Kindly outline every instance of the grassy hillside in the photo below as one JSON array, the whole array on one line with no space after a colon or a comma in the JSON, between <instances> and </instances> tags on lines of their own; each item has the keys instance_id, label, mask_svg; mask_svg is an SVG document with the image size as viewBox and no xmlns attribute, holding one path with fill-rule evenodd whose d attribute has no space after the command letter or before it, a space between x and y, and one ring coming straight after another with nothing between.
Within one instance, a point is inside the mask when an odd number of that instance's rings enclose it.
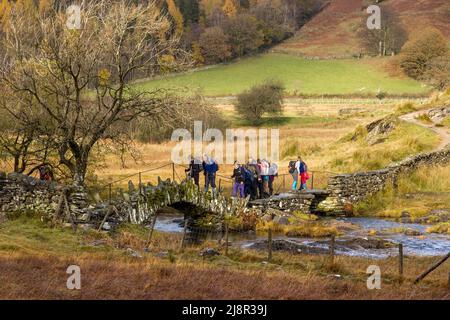
<instances>
[{"instance_id":1,"label":"grassy hillside","mask_svg":"<svg viewBox=\"0 0 450 320\"><path fill-rule=\"evenodd\" d=\"M276 49L277 51L293 53L300 55L323 57L335 57L350 56L361 52L359 41L356 35L356 31L364 20L368 15L364 9L367 5L376 1L358 0L331 0L329 5L302 28L293 38L279 45ZM449 18L450 16L450 6L448 0L422 0L418 1L404 0L384 0L381 6L386 7L390 9L398 14L406 31L411 34L426 27L433 26L437 28L450 38Z\"/></svg>"},{"instance_id":2,"label":"grassy hillside","mask_svg":"<svg viewBox=\"0 0 450 320\"><path fill-rule=\"evenodd\" d=\"M359 60L307 60L302 58L284 54L269 54L243 59L235 63L214 68L166 78L158 80L140 83L139 86L148 89L159 87L171 87L188 86L192 89L197 88L202 89L207 96L224 96L237 94L248 88L269 78L275 78L284 81L289 94L329 94L376 93L378 89L391 94L410 94L425 93L429 90L414 80L390 77L384 70L384 60L375 59Z\"/></svg>"}]
</instances>

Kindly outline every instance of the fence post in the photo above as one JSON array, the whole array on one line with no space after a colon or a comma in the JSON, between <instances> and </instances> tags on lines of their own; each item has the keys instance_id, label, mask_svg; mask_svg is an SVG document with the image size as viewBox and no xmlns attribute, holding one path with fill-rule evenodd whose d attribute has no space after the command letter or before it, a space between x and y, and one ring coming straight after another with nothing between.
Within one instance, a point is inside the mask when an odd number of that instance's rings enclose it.
<instances>
[{"instance_id":1,"label":"fence post","mask_svg":"<svg viewBox=\"0 0 450 320\"><path fill-rule=\"evenodd\" d=\"M156 212L154 216L155 217L153 217L149 232L148 238L147 239L146 248L149 248L151 243L152 236L154 229L157 217Z\"/></svg>"},{"instance_id":2,"label":"fence post","mask_svg":"<svg viewBox=\"0 0 450 320\"><path fill-rule=\"evenodd\" d=\"M109 194L108 196L109 202L110 205L112 201L112 184L113 183L109 184Z\"/></svg>"},{"instance_id":3,"label":"fence post","mask_svg":"<svg viewBox=\"0 0 450 320\"><path fill-rule=\"evenodd\" d=\"M219 181L218 188L220 194L221 191L221 181L222 181L219 177Z\"/></svg>"},{"instance_id":4,"label":"fence post","mask_svg":"<svg viewBox=\"0 0 450 320\"><path fill-rule=\"evenodd\" d=\"M142 176L140 171L139 174L139 194L141 195L143 193L142 190Z\"/></svg>"},{"instance_id":5,"label":"fence post","mask_svg":"<svg viewBox=\"0 0 450 320\"><path fill-rule=\"evenodd\" d=\"M180 252L182 252L184 248L185 244L186 235L187 231L188 220L186 218L185 221L184 226L182 239L180 245Z\"/></svg>"},{"instance_id":6,"label":"fence post","mask_svg":"<svg viewBox=\"0 0 450 320\"><path fill-rule=\"evenodd\" d=\"M399 243L399 277L400 283L403 282L404 261L403 248L403 244L401 243Z\"/></svg>"},{"instance_id":7,"label":"fence post","mask_svg":"<svg viewBox=\"0 0 450 320\"><path fill-rule=\"evenodd\" d=\"M268 230L268 262L271 262L272 258L272 230L270 227Z\"/></svg>"},{"instance_id":8,"label":"fence post","mask_svg":"<svg viewBox=\"0 0 450 320\"><path fill-rule=\"evenodd\" d=\"M172 182L175 182L175 163L172 163L172 174L173 178Z\"/></svg>"},{"instance_id":9,"label":"fence post","mask_svg":"<svg viewBox=\"0 0 450 320\"><path fill-rule=\"evenodd\" d=\"M335 249L335 235L333 234L331 238L330 245L330 259L332 265L334 263Z\"/></svg>"},{"instance_id":10,"label":"fence post","mask_svg":"<svg viewBox=\"0 0 450 320\"><path fill-rule=\"evenodd\" d=\"M229 240L228 239L229 233L229 229L228 222L225 222L225 256L228 256L228 244Z\"/></svg>"},{"instance_id":11,"label":"fence post","mask_svg":"<svg viewBox=\"0 0 450 320\"><path fill-rule=\"evenodd\" d=\"M446 261L449 259L450 259L450 251L448 254L435 264L415 279L414 284L416 284L422 280L429 274L436 269Z\"/></svg>"},{"instance_id":12,"label":"fence post","mask_svg":"<svg viewBox=\"0 0 450 320\"><path fill-rule=\"evenodd\" d=\"M314 189L314 171L312 172L311 183L311 189Z\"/></svg>"}]
</instances>

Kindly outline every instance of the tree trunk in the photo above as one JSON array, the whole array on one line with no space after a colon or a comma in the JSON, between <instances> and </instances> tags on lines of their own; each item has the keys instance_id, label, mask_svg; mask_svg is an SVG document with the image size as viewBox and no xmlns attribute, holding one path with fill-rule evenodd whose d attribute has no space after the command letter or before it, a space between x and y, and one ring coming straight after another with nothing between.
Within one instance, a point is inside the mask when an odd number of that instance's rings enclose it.
<instances>
[{"instance_id":1,"label":"tree trunk","mask_svg":"<svg viewBox=\"0 0 450 320\"><path fill-rule=\"evenodd\" d=\"M88 157L86 156L81 156L80 158L76 159L75 167L75 171L73 173L73 181L76 186L84 186L85 184L85 179L87 171Z\"/></svg>"}]
</instances>

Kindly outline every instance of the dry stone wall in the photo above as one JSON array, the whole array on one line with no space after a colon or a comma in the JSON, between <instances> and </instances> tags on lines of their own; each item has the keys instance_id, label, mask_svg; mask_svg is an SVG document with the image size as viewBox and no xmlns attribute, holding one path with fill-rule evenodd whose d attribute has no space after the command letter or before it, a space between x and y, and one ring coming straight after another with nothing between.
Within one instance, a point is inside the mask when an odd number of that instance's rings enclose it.
<instances>
[{"instance_id":1,"label":"dry stone wall","mask_svg":"<svg viewBox=\"0 0 450 320\"><path fill-rule=\"evenodd\" d=\"M84 226L97 228L101 222L106 222L103 229L107 229L122 222L145 223L161 208L179 203L183 203L195 206L199 211L215 213L219 215L232 214L245 208L248 202L235 199L229 199L222 195L218 195L212 198L210 194L206 194L191 181L179 184L175 182L159 180L158 185L154 186L149 184L136 187L130 182L127 192L122 191L115 195L112 200L102 201L98 195L89 200L85 188L69 187L68 204L72 215L80 227ZM32 211L51 218L57 209L62 194L68 187L53 182L49 183L22 174L14 173L7 174L0 171L0 213L23 212Z\"/></svg>"},{"instance_id":2,"label":"dry stone wall","mask_svg":"<svg viewBox=\"0 0 450 320\"><path fill-rule=\"evenodd\" d=\"M445 165L450 163L450 145L443 150L435 152L425 153L410 157L398 163L393 164L381 170L370 171L351 174L344 174L331 177L328 182L328 187L329 197L318 205L318 210L325 213L342 214L350 213L352 204L358 203L363 200L368 196L372 195L384 189L387 185L391 184L396 188L399 175L414 171L420 167L426 165Z\"/></svg>"},{"instance_id":3,"label":"dry stone wall","mask_svg":"<svg viewBox=\"0 0 450 320\"><path fill-rule=\"evenodd\" d=\"M0 172L0 211L3 212L26 211L33 211L38 210L45 214L52 214L55 210L57 206L61 189L62 188L55 183L47 183L25 175L15 173L7 174L3 172Z\"/></svg>"}]
</instances>

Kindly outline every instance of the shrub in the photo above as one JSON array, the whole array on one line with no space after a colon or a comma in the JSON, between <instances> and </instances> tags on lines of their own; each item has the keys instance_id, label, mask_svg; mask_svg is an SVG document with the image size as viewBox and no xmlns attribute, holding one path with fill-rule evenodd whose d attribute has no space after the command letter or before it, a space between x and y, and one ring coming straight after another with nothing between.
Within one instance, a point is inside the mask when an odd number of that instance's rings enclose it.
<instances>
[{"instance_id":1,"label":"shrub","mask_svg":"<svg viewBox=\"0 0 450 320\"><path fill-rule=\"evenodd\" d=\"M408 102L401 105L397 108L396 114L401 115L409 113L416 111L417 111L417 109L412 102Z\"/></svg>"},{"instance_id":2,"label":"shrub","mask_svg":"<svg viewBox=\"0 0 450 320\"><path fill-rule=\"evenodd\" d=\"M278 113L282 111L284 90L285 90L284 86L280 81L272 80L268 80L264 83L253 87L249 90L238 95L238 102L236 106L236 111L247 120L254 124L259 124L263 115L266 113Z\"/></svg>"},{"instance_id":3,"label":"shrub","mask_svg":"<svg viewBox=\"0 0 450 320\"><path fill-rule=\"evenodd\" d=\"M450 129L450 116L448 116L442 120L441 125Z\"/></svg>"},{"instance_id":4,"label":"shrub","mask_svg":"<svg viewBox=\"0 0 450 320\"><path fill-rule=\"evenodd\" d=\"M376 97L380 100L382 100L386 98L387 94L387 93L382 91L378 91L376 95Z\"/></svg>"},{"instance_id":5,"label":"shrub","mask_svg":"<svg viewBox=\"0 0 450 320\"><path fill-rule=\"evenodd\" d=\"M433 122L430 117L426 114L421 114L416 117L416 119L424 123L425 123L429 124Z\"/></svg>"},{"instance_id":6,"label":"shrub","mask_svg":"<svg viewBox=\"0 0 450 320\"><path fill-rule=\"evenodd\" d=\"M445 55L447 56L442 56L431 59L426 66L426 70L422 76L423 80L438 90L443 90L449 86L450 86L450 55Z\"/></svg>"},{"instance_id":7,"label":"shrub","mask_svg":"<svg viewBox=\"0 0 450 320\"><path fill-rule=\"evenodd\" d=\"M448 54L448 46L445 37L437 29L427 29L416 38L408 41L402 49L400 60L400 65L405 73L409 76L415 79L421 79L426 72L428 64L435 58L445 56Z\"/></svg>"}]
</instances>

